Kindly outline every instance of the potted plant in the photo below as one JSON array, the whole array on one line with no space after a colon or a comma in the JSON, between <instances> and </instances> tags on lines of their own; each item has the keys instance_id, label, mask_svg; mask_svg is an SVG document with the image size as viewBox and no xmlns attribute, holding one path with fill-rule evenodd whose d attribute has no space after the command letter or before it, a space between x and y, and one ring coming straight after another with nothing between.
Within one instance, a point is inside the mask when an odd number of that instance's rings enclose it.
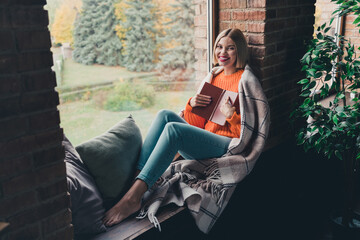
<instances>
[{"instance_id":1,"label":"potted plant","mask_svg":"<svg viewBox=\"0 0 360 240\"><path fill-rule=\"evenodd\" d=\"M360 157L360 105L359 101L360 79L360 59L356 55L354 46L343 36L338 35L332 36L328 34L330 28L326 23L317 29L316 35L308 45L308 50L300 61L306 77L298 82L302 86L301 93L301 102L291 114L290 118L301 125L296 131L297 144L304 146L305 151L312 149L330 158L334 157L339 159L343 162L345 189L344 204L340 217L340 224L349 229L360 228L360 223L354 210L357 196L359 176L358 176ZM333 0L339 7L332 15L339 14L340 17L348 13L354 13L356 18L353 24L360 28L360 11L359 0ZM330 26L333 21L334 17L330 20ZM327 98L327 104L322 102Z\"/></svg>"}]
</instances>

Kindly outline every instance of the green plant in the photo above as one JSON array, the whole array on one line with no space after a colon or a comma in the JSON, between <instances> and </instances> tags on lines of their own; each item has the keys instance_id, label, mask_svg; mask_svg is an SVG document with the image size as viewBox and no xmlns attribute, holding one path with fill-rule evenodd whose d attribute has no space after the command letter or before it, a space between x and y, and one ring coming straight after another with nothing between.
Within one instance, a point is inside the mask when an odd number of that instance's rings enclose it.
<instances>
[{"instance_id":1,"label":"green plant","mask_svg":"<svg viewBox=\"0 0 360 240\"><path fill-rule=\"evenodd\" d=\"M152 87L147 85L143 83L127 82L118 82L115 86L114 90L110 93L106 100L104 104L104 109L111 111L122 111L137 110L149 107L153 105L155 100L154 91Z\"/></svg>"},{"instance_id":2,"label":"green plant","mask_svg":"<svg viewBox=\"0 0 360 240\"><path fill-rule=\"evenodd\" d=\"M302 125L297 132L297 143L304 146L305 151L312 149L327 156L329 158L334 156L343 161L346 186L346 191L344 211L342 218L343 225L348 226L352 225L353 213L353 209L355 202L355 196L356 172L358 168L360 156L360 106L358 97L354 97L350 102L346 97L349 93L358 96L360 87L360 59L356 56L355 47L343 36L338 35L332 36L327 34L331 27L324 24L317 29L316 37L308 44L308 49L301 61L302 69L305 73L306 77L298 82L302 87L301 92L302 102L289 117ZM339 13L340 16L351 12L357 16L354 22L358 27L360 23L360 13L359 0L331 0L340 6L333 14ZM331 98L327 107L321 103L324 98ZM330 25L334 19L334 16L331 20Z\"/></svg>"}]
</instances>

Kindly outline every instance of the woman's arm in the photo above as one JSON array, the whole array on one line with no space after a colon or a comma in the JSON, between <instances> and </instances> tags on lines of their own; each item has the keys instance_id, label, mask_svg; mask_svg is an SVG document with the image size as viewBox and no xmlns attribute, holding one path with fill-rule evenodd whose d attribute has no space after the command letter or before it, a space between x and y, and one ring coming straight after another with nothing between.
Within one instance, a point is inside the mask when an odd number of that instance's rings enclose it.
<instances>
[{"instance_id":1,"label":"woman's arm","mask_svg":"<svg viewBox=\"0 0 360 240\"><path fill-rule=\"evenodd\" d=\"M231 118L227 118L226 120L229 124L229 127L230 131L236 135L239 135L240 131L240 126L241 126L240 122L241 118L239 113L238 115L236 112L234 112Z\"/></svg>"},{"instance_id":2,"label":"woman's arm","mask_svg":"<svg viewBox=\"0 0 360 240\"><path fill-rule=\"evenodd\" d=\"M200 128L204 128L205 127L206 119L203 118L191 112L192 108L192 107L190 104L192 98L190 98L187 103L184 111L183 112L185 121L189 123L191 125L196 126Z\"/></svg>"},{"instance_id":3,"label":"woman's arm","mask_svg":"<svg viewBox=\"0 0 360 240\"><path fill-rule=\"evenodd\" d=\"M235 107L231 101L229 97L228 97L221 107L220 110L225 116L227 121L229 125L229 130L236 135L238 135L240 131L240 114L237 114L235 110Z\"/></svg>"}]
</instances>

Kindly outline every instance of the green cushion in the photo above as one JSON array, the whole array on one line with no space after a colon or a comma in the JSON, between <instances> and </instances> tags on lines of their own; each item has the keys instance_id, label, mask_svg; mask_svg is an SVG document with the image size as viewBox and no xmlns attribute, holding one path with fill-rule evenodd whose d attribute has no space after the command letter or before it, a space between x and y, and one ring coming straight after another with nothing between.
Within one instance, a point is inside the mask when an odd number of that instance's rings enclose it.
<instances>
[{"instance_id":1,"label":"green cushion","mask_svg":"<svg viewBox=\"0 0 360 240\"><path fill-rule=\"evenodd\" d=\"M136 169L136 165L142 145L142 139L140 130L131 116L129 116L118 123L106 132L101 135L91 139L83 143L76 147L77 151L93 177L104 200L104 202L108 203L117 199L127 190L133 180Z\"/></svg>"}]
</instances>

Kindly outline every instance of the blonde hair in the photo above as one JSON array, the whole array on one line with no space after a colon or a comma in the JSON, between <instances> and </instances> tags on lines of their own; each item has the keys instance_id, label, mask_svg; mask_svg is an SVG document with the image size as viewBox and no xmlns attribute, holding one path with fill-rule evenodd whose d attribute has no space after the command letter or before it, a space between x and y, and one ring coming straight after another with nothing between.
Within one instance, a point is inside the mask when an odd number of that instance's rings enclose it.
<instances>
[{"instance_id":1,"label":"blonde hair","mask_svg":"<svg viewBox=\"0 0 360 240\"><path fill-rule=\"evenodd\" d=\"M218 61L215 54L215 50L217 45L221 38L225 37L229 37L235 44L237 53L237 57L235 67L241 69L245 68L246 63L247 65L248 55L248 45L245 37L241 30L234 28L235 29L230 28L221 32L217 37L215 41L213 52L213 62L215 66L218 62Z\"/></svg>"}]
</instances>

